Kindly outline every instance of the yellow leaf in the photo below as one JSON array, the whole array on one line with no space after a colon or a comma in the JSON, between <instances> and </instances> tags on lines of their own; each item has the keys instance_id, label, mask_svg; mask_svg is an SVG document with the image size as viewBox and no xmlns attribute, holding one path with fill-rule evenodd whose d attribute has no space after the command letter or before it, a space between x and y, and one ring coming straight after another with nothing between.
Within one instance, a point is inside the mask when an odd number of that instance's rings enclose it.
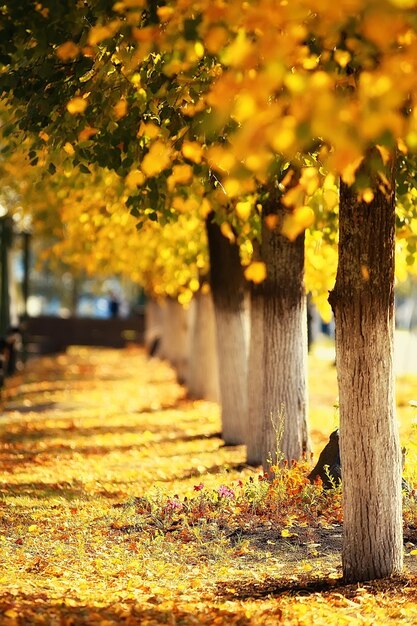
<instances>
[{"instance_id":1,"label":"yellow leaf","mask_svg":"<svg viewBox=\"0 0 417 626\"><path fill-rule=\"evenodd\" d=\"M133 170L126 176L125 183L127 187L131 189L141 185L145 182L145 177L143 173L139 170Z\"/></svg>"},{"instance_id":2,"label":"yellow leaf","mask_svg":"<svg viewBox=\"0 0 417 626\"><path fill-rule=\"evenodd\" d=\"M318 171L315 167L307 167L302 169L302 175L301 173L300 183L304 190L306 194L312 196L319 186L320 182Z\"/></svg>"},{"instance_id":3,"label":"yellow leaf","mask_svg":"<svg viewBox=\"0 0 417 626\"><path fill-rule=\"evenodd\" d=\"M294 207L301 206L304 200L305 194L305 190L299 183L298 185L290 188L285 194L282 199L282 204L287 207Z\"/></svg>"},{"instance_id":4,"label":"yellow leaf","mask_svg":"<svg viewBox=\"0 0 417 626\"><path fill-rule=\"evenodd\" d=\"M243 93L238 95L235 101L233 112L233 117L239 122L243 122L247 120L253 116L256 112L256 108L257 108L255 100L252 94L248 93Z\"/></svg>"},{"instance_id":5,"label":"yellow leaf","mask_svg":"<svg viewBox=\"0 0 417 626\"><path fill-rule=\"evenodd\" d=\"M190 291L196 292L198 291L200 287L200 281L194 278L190 280L189 287L192 290Z\"/></svg>"},{"instance_id":6,"label":"yellow leaf","mask_svg":"<svg viewBox=\"0 0 417 626\"><path fill-rule=\"evenodd\" d=\"M88 141L90 138L92 136L98 132L96 128L90 127L86 127L78 133L78 138L80 142L84 141Z\"/></svg>"},{"instance_id":7,"label":"yellow leaf","mask_svg":"<svg viewBox=\"0 0 417 626\"><path fill-rule=\"evenodd\" d=\"M179 294L178 297L178 301L181 305L186 306L190 303L193 297L193 293L191 290L187 289Z\"/></svg>"},{"instance_id":8,"label":"yellow leaf","mask_svg":"<svg viewBox=\"0 0 417 626\"><path fill-rule=\"evenodd\" d=\"M272 133L270 141L272 147L278 152L284 152L293 146L296 139L295 127L290 124L286 126L283 124L277 127L275 132Z\"/></svg>"},{"instance_id":9,"label":"yellow leaf","mask_svg":"<svg viewBox=\"0 0 417 626\"><path fill-rule=\"evenodd\" d=\"M272 158L272 154L266 150L258 150L260 151L248 154L244 162L246 167L250 170L254 172L265 171L269 164Z\"/></svg>"},{"instance_id":10,"label":"yellow leaf","mask_svg":"<svg viewBox=\"0 0 417 626\"><path fill-rule=\"evenodd\" d=\"M220 229L223 235L232 243L234 243L236 238L229 223L225 222L221 224Z\"/></svg>"},{"instance_id":11,"label":"yellow leaf","mask_svg":"<svg viewBox=\"0 0 417 626\"><path fill-rule=\"evenodd\" d=\"M335 153L333 162L335 163L336 168L341 170L341 175L343 180L347 185L351 185L355 182L356 172L363 160L363 156L360 156L351 160L350 159L351 155L348 156L349 162L342 165L343 159L346 155L347 150L343 156L343 153L337 156ZM341 157L341 159L338 163L338 157ZM340 164L340 168L338 167Z\"/></svg>"},{"instance_id":12,"label":"yellow leaf","mask_svg":"<svg viewBox=\"0 0 417 626\"><path fill-rule=\"evenodd\" d=\"M66 61L74 59L78 55L80 51L79 46L72 41L67 41L59 46L56 50L56 54L61 61Z\"/></svg>"},{"instance_id":13,"label":"yellow leaf","mask_svg":"<svg viewBox=\"0 0 417 626\"><path fill-rule=\"evenodd\" d=\"M249 217L251 213L252 207L252 203L249 201L240 201L242 202L237 202L235 209L236 213L240 219L246 221Z\"/></svg>"},{"instance_id":14,"label":"yellow leaf","mask_svg":"<svg viewBox=\"0 0 417 626\"><path fill-rule=\"evenodd\" d=\"M201 41L196 41L194 45L194 51L197 58L202 58L204 55L204 46Z\"/></svg>"},{"instance_id":15,"label":"yellow leaf","mask_svg":"<svg viewBox=\"0 0 417 626\"><path fill-rule=\"evenodd\" d=\"M182 153L184 157L198 164L202 161L202 147L200 143L196 142L184 141L182 148Z\"/></svg>"},{"instance_id":16,"label":"yellow leaf","mask_svg":"<svg viewBox=\"0 0 417 626\"><path fill-rule=\"evenodd\" d=\"M225 44L227 40L228 36L227 30L221 26L212 26L205 35L204 42L205 46L209 53L216 54Z\"/></svg>"},{"instance_id":17,"label":"yellow leaf","mask_svg":"<svg viewBox=\"0 0 417 626\"><path fill-rule=\"evenodd\" d=\"M384 146L382 145L378 145L376 146L380 154L384 164L385 165L387 164L391 156L391 151Z\"/></svg>"},{"instance_id":18,"label":"yellow leaf","mask_svg":"<svg viewBox=\"0 0 417 626\"><path fill-rule=\"evenodd\" d=\"M146 0L120 0L122 1L116 3L113 7L113 10L118 11L123 11L129 9L129 8L134 9L143 8L146 2Z\"/></svg>"},{"instance_id":19,"label":"yellow leaf","mask_svg":"<svg viewBox=\"0 0 417 626\"><path fill-rule=\"evenodd\" d=\"M72 114L83 113L87 107L88 103L87 99L86 99L82 97L75 97L68 102L66 107L69 113Z\"/></svg>"},{"instance_id":20,"label":"yellow leaf","mask_svg":"<svg viewBox=\"0 0 417 626\"><path fill-rule=\"evenodd\" d=\"M245 277L248 281L252 281L253 283L258 284L264 281L267 275L267 271L265 263L260 261L254 261L245 269L244 273Z\"/></svg>"},{"instance_id":21,"label":"yellow leaf","mask_svg":"<svg viewBox=\"0 0 417 626\"><path fill-rule=\"evenodd\" d=\"M9 609L5 611L4 615L9 618L14 619L18 617L19 615L19 614L16 610L12 609Z\"/></svg>"},{"instance_id":22,"label":"yellow leaf","mask_svg":"<svg viewBox=\"0 0 417 626\"><path fill-rule=\"evenodd\" d=\"M304 92L306 87L306 80L304 76L300 74L288 72L284 79L284 83L288 90L292 93L296 94L300 94Z\"/></svg>"},{"instance_id":23,"label":"yellow leaf","mask_svg":"<svg viewBox=\"0 0 417 626\"><path fill-rule=\"evenodd\" d=\"M282 528L281 535L282 537L287 538L293 536L293 535L288 529L284 528L283 530Z\"/></svg>"},{"instance_id":24,"label":"yellow leaf","mask_svg":"<svg viewBox=\"0 0 417 626\"><path fill-rule=\"evenodd\" d=\"M362 194L362 198L367 204L371 203L374 198L374 194L372 190L370 188L366 188Z\"/></svg>"},{"instance_id":25,"label":"yellow leaf","mask_svg":"<svg viewBox=\"0 0 417 626\"><path fill-rule=\"evenodd\" d=\"M316 55L312 55L310 56L305 58L302 63L304 69L311 70L316 68L318 64L320 58Z\"/></svg>"},{"instance_id":26,"label":"yellow leaf","mask_svg":"<svg viewBox=\"0 0 417 626\"><path fill-rule=\"evenodd\" d=\"M408 148L402 138L398 138L397 140L397 144L399 151L403 153L403 154L407 154L408 152Z\"/></svg>"},{"instance_id":27,"label":"yellow leaf","mask_svg":"<svg viewBox=\"0 0 417 626\"><path fill-rule=\"evenodd\" d=\"M309 206L303 206L296 209L284 217L284 221L282 227L282 234L292 241L293 241L314 222L314 212Z\"/></svg>"},{"instance_id":28,"label":"yellow leaf","mask_svg":"<svg viewBox=\"0 0 417 626\"><path fill-rule=\"evenodd\" d=\"M168 189L172 192L177 184L185 184L190 182L192 178L193 171L191 166L187 164L183 164L179 165L175 165L173 168L172 174L168 177L167 182Z\"/></svg>"},{"instance_id":29,"label":"yellow leaf","mask_svg":"<svg viewBox=\"0 0 417 626\"><path fill-rule=\"evenodd\" d=\"M127 101L123 98L122 98L114 105L113 110L117 118L118 119L119 119L125 116L127 112L128 108Z\"/></svg>"},{"instance_id":30,"label":"yellow leaf","mask_svg":"<svg viewBox=\"0 0 417 626\"><path fill-rule=\"evenodd\" d=\"M75 152L74 148L70 142L66 142L63 148L66 153L71 156L74 155Z\"/></svg>"},{"instance_id":31,"label":"yellow leaf","mask_svg":"<svg viewBox=\"0 0 417 626\"><path fill-rule=\"evenodd\" d=\"M193 171L191 166L187 164L182 164L178 165L174 165L173 170L172 176L174 177L175 181L183 184L190 182L192 177Z\"/></svg>"},{"instance_id":32,"label":"yellow leaf","mask_svg":"<svg viewBox=\"0 0 417 626\"><path fill-rule=\"evenodd\" d=\"M220 146L214 146L208 150L208 162L211 167L216 170L228 173L233 167L236 161L236 159L232 152L225 149Z\"/></svg>"},{"instance_id":33,"label":"yellow leaf","mask_svg":"<svg viewBox=\"0 0 417 626\"><path fill-rule=\"evenodd\" d=\"M340 67L345 68L351 59L351 55L348 51L344 50L336 50L334 53L334 58L336 62Z\"/></svg>"},{"instance_id":34,"label":"yellow leaf","mask_svg":"<svg viewBox=\"0 0 417 626\"><path fill-rule=\"evenodd\" d=\"M275 229L278 224L279 220L279 216L272 214L265 216L264 220L267 227L271 231Z\"/></svg>"},{"instance_id":35,"label":"yellow leaf","mask_svg":"<svg viewBox=\"0 0 417 626\"><path fill-rule=\"evenodd\" d=\"M165 169L168 168L171 162L171 150L170 146L161 141L156 141L150 148L148 152L143 159L141 167L143 173L148 177L157 175Z\"/></svg>"},{"instance_id":36,"label":"yellow leaf","mask_svg":"<svg viewBox=\"0 0 417 626\"><path fill-rule=\"evenodd\" d=\"M157 14L161 22L165 22L169 20L174 14L174 7L162 6L157 8Z\"/></svg>"},{"instance_id":37,"label":"yellow leaf","mask_svg":"<svg viewBox=\"0 0 417 626\"><path fill-rule=\"evenodd\" d=\"M208 216L211 210L211 205L207 198L203 198L200 205L200 215L204 218Z\"/></svg>"},{"instance_id":38,"label":"yellow leaf","mask_svg":"<svg viewBox=\"0 0 417 626\"><path fill-rule=\"evenodd\" d=\"M417 555L417 549L412 549L414 550L411 550L409 554L412 555Z\"/></svg>"},{"instance_id":39,"label":"yellow leaf","mask_svg":"<svg viewBox=\"0 0 417 626\"><path fill-rule=\"evenodd\" d=\"M413 150L417 149L417 131L413 130L406 135L406 142L407 146Z\"/></svg>"},{"instance_id":40,"label":"yellow leaf","mask_svg":"<svg viewBox=\"0 0 417 626\"><path fill-rule=\"evenodd\" d=\"M337 206L339 202L339 198L338 193L335 189L329 189L324 189L323 194L323 199L328 209L331 210Z\"/></svg>"},{"instance_id":41,"label":"yellow leaf","mask_svg":"<svg viewBox=\"0 0 417 626\"><path fill-rule=\"evenodd\" d=\"M228 178L224 183L223 187L227 195L231 197L236 197L240 193L242 189L241 184L238 179L232 178Z\"/></svg>"},{"instance_id":42,"label":"yellow leaf","mask_svg":"<svg viewBox=\"0 0 417 626\"><path fill-rule=\"evenodd\" d=\"M88 38L88 44L93 46L107 38L111 37L113 34L113 29L109 26L99 26L101 25L92 27L89 33Z\"/></svg>"},{"instance_id":43,"label":"yellow leaf","mask_svg":"<svg viewBox=\"0 0 417 626\"><path fill-rule=\"evenodd\" d=\"M33 524L28 527L28 532L36 532L38 528L39 527L35 524Z\"/></svg>"},{"instance_id":44,"label":"yellow leaf","mask_svg":"<svg viewBox=\"0 0 417 626\"><path fill-rule=\"evenodd\" d=\"M250 53L252 49L251 43L244 30L245 29L240 28L235 39L224 51L222 57L222 62L226 65L234 67L241 65Z\"/></svg>"},{"instance_id":45,"label":"yellow leaf","mask_svg":"<svg viewBox=\"0 0 417 626\"><path fill-rule=\"evenodd\" d=\"M153 139L157 138L160 134L160 128L156 125L151 122L147 123L141 122L137 136L140 137L144 136L149 139Z\"/></svg>"}]
</instances>

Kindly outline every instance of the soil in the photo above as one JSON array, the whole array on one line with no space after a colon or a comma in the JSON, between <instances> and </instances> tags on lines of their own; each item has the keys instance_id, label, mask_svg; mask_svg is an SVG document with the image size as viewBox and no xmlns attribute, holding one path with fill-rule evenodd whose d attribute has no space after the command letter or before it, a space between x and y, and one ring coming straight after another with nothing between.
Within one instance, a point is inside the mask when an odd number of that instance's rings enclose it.
<instances>
[{"instance_id":1,"label":"soil","mask_svg":"<svg viewBox=\"0 0 417 626\"><path fill-rule=\"evenodd\" d=\"M232 590L226 581L218 584L218 592L222 597L239 598L254 598L283 593L298 593L302 592L311 593L341 586L346 589L350 586L342 583L342 541L343 529L341 524L335 524L331 527L291 527L292 536L283 538L281 533L273 529L260 528L248 531L235 530L228 537L232 545L247 540L250 546L248 553L242 558L248 569L255 568L257 563L265 558L284 564L277 578L272 577L259 582L248 580L238 582L234 581ZM392 580L392 584L403 584L406 576L417 576L417 556L409 553L417 548L417 534L412 529L404 538L404 575ZM308 564L308 571L300 578L299 566L295 576L295 567L303 563ZM373 588L376 582L366 584Z\"/></svg>"}]
</instances>

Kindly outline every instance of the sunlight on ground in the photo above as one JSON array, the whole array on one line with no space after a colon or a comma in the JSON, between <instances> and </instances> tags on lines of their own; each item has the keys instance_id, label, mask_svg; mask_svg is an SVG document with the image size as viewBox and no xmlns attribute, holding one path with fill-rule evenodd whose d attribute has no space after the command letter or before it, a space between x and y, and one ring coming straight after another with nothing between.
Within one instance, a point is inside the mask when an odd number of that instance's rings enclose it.
<instances>
[{"instance_id":1,"label":"sunlight on ground","mask_svg":"<svg viewBox=\"0 0 417 626\"><path fill-rule=\"evenodd\" d=\"M156 359L149 360L141 349L115 350L73 348L65 355L30 362L24 374L9 381L5 408L0 419L1 440L0 449L0 623L5 625L36 624L68 626L82 624L137 624L155 626L164 623L181 625L214 624L249 626L276 624L390 624L417 622L417 583L413 576L384 583L346 587L340 585L341 506L339 492L327 493L305 481L308 464L283 470L272 486L261 478L259 470L246 467L244 446L226 447L221 440L219 406L210 402L188 400L168 365ZM335 368L329 346L317 345L310 357L310 406L312 443L318 452L337 423ZM397 393L403 437L409 442L415 410L407 404L415 395L417 376L400 376ZM407 570L414 573L416 504L409 498L405 510ZM407 461L412 475L417 465L412 448Z\"/></svg>"}]
</instances>

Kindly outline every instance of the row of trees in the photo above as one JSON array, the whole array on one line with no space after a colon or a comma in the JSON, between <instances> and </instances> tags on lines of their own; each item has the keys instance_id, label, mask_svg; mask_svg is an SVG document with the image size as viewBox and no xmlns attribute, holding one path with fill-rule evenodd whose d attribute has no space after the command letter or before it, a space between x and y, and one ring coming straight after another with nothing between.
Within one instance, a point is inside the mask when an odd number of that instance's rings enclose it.
<instances>
[{"instance_id":1,"label":"row of trees","mask_svg":"<svg viewBox=\"0 0 417 626\"><path fill-rule=\"evenodd\" d=\"M298 459L307 446L306 411L306 338L304 272L304 232L316 220L322 242L334 242L339 217L339 257L336 281L330 300L335 315L344 501L343 569L346 580L360 580L398 573L402 563L401 486L401 456L394 410L392 361L393 327L394 233L397 219L408 261L412 265L416 248L413 194L417 136L415 102L417 26L413 0L343 0L336 6L329 1L295 0L289 4L260 0L147 2L143 0L59 2L5 1L2 6L0 57L5 69L0 75L0 88L12 111L3 132L9 151L22 133L30 144L28 155L33 166L42 158L50 175L74 166L86 174L96 166L113 170L124 183L124 203L139 230L156 221L163 227L197 207L206 219L212 291L216 311L224 437L231 442L244 441L244 431L260 434L247 440L249 460L266 464L266 457L275 452L277 424L270 423L283 406L284 422L280 448L285 457ZM250 347L245 348L243 272L238 251L251 242L251 262L244 272L252 278ZM395 186L404 200L395 214ZM341 178L339 206L334 186L337 176Z\"/></svg>"}]
</instances>

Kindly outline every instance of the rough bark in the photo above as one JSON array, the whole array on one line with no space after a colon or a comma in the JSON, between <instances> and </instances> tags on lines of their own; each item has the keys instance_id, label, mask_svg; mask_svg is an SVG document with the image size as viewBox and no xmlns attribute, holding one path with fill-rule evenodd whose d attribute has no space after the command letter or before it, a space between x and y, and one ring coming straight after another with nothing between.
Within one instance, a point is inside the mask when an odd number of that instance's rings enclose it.
<instances>
[{"instance_id":1,"label":"rough bark","mask_svg":"<svg viewBox=\"0 0 417 626\"><path fill-rule=\"evenodd\" d=\"M188 366L188 360L191 348L190 343L191 338L190 331L190 319L189 310L185 308L174 298L166 298L163 305L163 316L161 346L161 353L171 364L176 371L179 383L185 383Z\"/></svg>"},{"instance_id":2,"label":"rough bark","mask_svg":"<svg viewBox=\"0 0 417 626\"><path fill-rule=\"evenodd\" d=\"M211 293L204 293L198 292L195 297L194 307L194 315L191 345L191 351L189 359L187 378L186 379L189 395L195 398L202 398L213 401L219 402L220 397L219 384L218 362L216 340L216 333L213 303Z\"/></svg>"},{"instance_id":3,"label":"rough bark","mask_svg":"<svg viewBox=\"0 0 417 626\"><path fill-rule=\"evenodd\" d=\"M262 286L263 325L262 362L263 383L262 387L263 427L262 462L265 469L283 458L288 460L299 459L308 447L306 412L307 406L306 368L307 358L307 332L306 299L304 284L304 233L292 241L280 234L279 230L271 230L264 224L262 236L261 255L267 267L267 277ZM287 210L276 198L272 197L264 207L264 216L273 213L281 220Z\"/></svg>"},{"instance_id":4,"label":"rough bark","mask_svg":"<svg viewBox=\"0 0 417 626\"><path fill-rule=\"evenodd\" d=\"M263 315L264 311L262 285L251 285L251 293L250 324L251 324L249 348L248 371L248 417L246 431L247 463L253 466L261 465L263 456L262 452L263 448L263 427L264 417L263 402L264 398L263 393L264 371L263 361L264 355L264 326Z\"/></svg>"},{"instance_id":5,"label":"rough bark","mask_svg":"<svg viewBox=\"0 0 417 626\"><path fill-rule=\"evenodd\" d=\"M163 356L161 353L161 343L163 328L163 319L164 313L163 308L159 302L153 299L148 299L145 308L145 346L150 354L150 356Z\"/></svg>"},{"instance_id":6,"label":"rough bark","mask_svg":"<svg viewBox=\"0 0 417 626\"><path fill-rule=\"evenodd\" d=\"M245 281L240 261L238 247L223 236L218 225L213 222L213 215L209 215L206 222L208 238L210 259L210 279L215 312L220 392L222 416L222 436L226 444L232 445L244 443L247 408L247 353L246 336Z\"/></svg>"},{"instance_id":7,"label":"rough bark","mask_svg":"<svg viewBox=\"0 0 417 626\"><path fill-rule=\"evenodd\" d=\"M389 163L384 177L378 178L367 171L373 153L365 159L361 173L371 176L374 198L370 203L359 201L355 190L342 182L340 190L340 222L339 261L335 288L330 297L336 323L336 357L338 376L340 411L340 448L343 482L344 522L342 559L344 578L350 582L391 576L400 572L402 567L401 455L395 412L393 373L394 280L395 172L394 160Z\"/></svg>"}]
</instances>

